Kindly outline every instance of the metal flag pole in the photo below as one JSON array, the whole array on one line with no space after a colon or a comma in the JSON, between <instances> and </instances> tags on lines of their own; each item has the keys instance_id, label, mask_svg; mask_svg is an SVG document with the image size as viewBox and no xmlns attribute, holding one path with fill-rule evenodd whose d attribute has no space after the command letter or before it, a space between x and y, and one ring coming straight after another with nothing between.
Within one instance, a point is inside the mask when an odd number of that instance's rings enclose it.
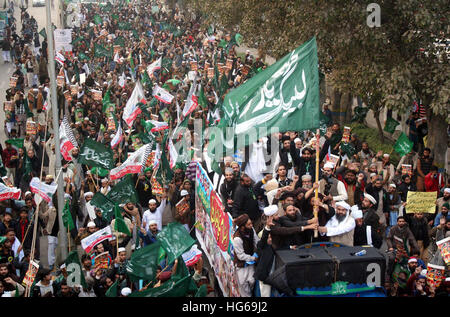
<instances>
[{"instance_id":1,"label":"metal flag pole","mask_svg":"<svg viewBox=\"0 0 450 317\"><path fill-rule=\"evenodd\" d=\"M53 29L51 19L50 1L48 0L46 2L47 37L48 41L48 69L50 80L50 94L52 107L52 119L55 144L55 164L56 174L60 176L55 180L58 185L57 189L58 213L59 230L58 237L58 246L60 250L61 259L67 258L67 234L64 228L62 216L62 210L64 206L64 192L62 176L60 172L61 170L61 158L59 132L59 121L58 110L57 95L55 67L55 55L53 37Z\"/></svg>"}]
</instances>

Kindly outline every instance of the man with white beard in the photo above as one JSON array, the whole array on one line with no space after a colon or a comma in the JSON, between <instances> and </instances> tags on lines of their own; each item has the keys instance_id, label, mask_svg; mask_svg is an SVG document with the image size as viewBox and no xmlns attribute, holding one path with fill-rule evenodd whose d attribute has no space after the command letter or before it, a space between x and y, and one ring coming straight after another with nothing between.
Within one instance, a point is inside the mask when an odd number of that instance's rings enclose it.
<instances>
[{"instance_id":1,"label":"man with white beard","mask_svg":"<svg viewBox=\"0 0 450 317\"><path fill-rule=\"evenodd\" d=\"M354 236L355 221L353 217L351 217L349 211L351 207L350 205L343 201L336 202L336 214L329 220L325 226L319 226L318 229L319 233L323 236L325 235L330 238L330 241L333 242L341 243L348 246L353 246Z\"/></svg>"}]
</instances>

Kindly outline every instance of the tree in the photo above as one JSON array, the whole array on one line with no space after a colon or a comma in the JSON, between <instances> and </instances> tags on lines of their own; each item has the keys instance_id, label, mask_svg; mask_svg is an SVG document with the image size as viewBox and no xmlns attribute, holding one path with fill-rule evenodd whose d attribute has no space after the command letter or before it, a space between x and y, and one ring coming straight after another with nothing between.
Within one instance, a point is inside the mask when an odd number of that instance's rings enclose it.
<instances>
[{"instance_id":1,"label":"tree","mask_svg":"<svg viewBox=\"0 0 450 317\"><path fill-rule=\"evenodd\" d=\"M370 28L367 24L367 17L370 13L367 9L368 1L312 0L299 1L221 0L216 1L200 0L186 0L186 5L204 14L208 23L212 22L226 29L238 27L247 44L278 58L284 55L312 37L317 37L320 70L332 80L334 88L341 92L359 96L377 115L384 106L404 113L410 110L414 100L421 99L423 104L427 106L429 123L428 145L432 148L437 165L443 167L447 145L447 133L442 133L450 122L448 102L450 98L449 60L444 47L435 44L445 39L444 35L449 33L447 12L448 2L444 0L429 1L413 0L385 0L377 1L381 8L381 27ZM381 124L378 119L379 130L382 136Z\"/></svg>"}]
</instances>

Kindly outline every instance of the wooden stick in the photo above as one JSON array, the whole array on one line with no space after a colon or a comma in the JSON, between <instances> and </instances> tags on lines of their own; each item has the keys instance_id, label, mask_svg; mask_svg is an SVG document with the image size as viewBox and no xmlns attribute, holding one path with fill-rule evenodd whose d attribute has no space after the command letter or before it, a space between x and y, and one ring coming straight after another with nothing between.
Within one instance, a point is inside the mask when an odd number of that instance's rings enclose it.
<instances>
[{"instance_id":1,"label":"wooden stick","mask_svg":"<svg viewBox=\"0 0 450 317\"><path fill-rule=\"evenodd\" d=\"M316 164L315 177L315 181L318 182L319 180L319 160L320 154L319 147L320 131L321 130L317 129L316 140ZM319 206L315 204L314 207L313 212L314 216L317 220L318 216ZM315 191L315 202L317 201L318 197L318 188L316 188ZM318 236L318 229L314 230L314 238L317 238Z\"/></svg>"}]
</instances>

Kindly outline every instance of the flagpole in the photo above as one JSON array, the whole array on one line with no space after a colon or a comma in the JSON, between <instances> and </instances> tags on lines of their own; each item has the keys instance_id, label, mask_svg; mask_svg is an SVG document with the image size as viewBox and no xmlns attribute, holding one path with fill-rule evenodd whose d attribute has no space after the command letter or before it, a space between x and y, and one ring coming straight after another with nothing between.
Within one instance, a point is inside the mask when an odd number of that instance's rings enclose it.
<instances>
[{"instance_id":1,"label":"flagpole","mask_svg":"<svg viewBox=\"0 0 450 317\"><path fill-rule=\"evenodd\" d=\"M56 78L55 71L55 56L53 34L53 30L51 20L50 1L46 1L46 13L48 48L48 69L50 81L50 93L52 108L53 124L55 144L55 167L58 172L61 170L61 154L60 150L59 127L58 105L57 98L57 91L55 79ZM57 191L58 210L57 210L59 226L60 229L58 233L58 246L59 246L62 259L67 258L67 238L65 230L63 230L64 226L62 215L62 210L64 206L64 196L63 181L59 178L55 180L58 186Z\"/></svg>"},{"instance_id":2,"label":"flagpole","mask_svg":"<svg viewBox=\"0 0 450 317\"><path fill-rule=\"evenodd\" d=\"M318 182L319 180L319 165L320 151L319 145L320 135L320 131L321 130L317 129L316 140L316 144L315 149L316 147L316 162L315 177L315 181ZM317 205L318 193L318 188L316 188L315 191L315 203L313 211L314 216L317 220L318 216L319 206ZM318 236L318 229L314 230L314 237L317 238Z\"/></svg>"}]
</instances>

